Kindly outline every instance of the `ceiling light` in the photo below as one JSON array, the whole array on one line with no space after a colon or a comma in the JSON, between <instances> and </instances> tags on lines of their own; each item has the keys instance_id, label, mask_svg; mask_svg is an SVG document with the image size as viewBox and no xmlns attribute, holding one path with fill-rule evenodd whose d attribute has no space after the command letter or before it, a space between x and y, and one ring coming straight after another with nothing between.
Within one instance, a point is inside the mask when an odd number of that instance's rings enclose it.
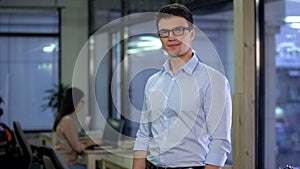
<instances>
[{"instance_id":1,"label":"ceiling light","mask_svg":"<svg viewBox=\"0 0 300 169\"><path fill-rule=\"evenodd\" d=\"M298 22L300 23L300 16L288 16L285 18L285 22L289 23L293 23Z\"/></svg>"},{"instance_id":2,"label":"ceiling light","mask_svg":"<svg viewBox=\"0 0 300 169\"><path fill-rule=\"evenodd\" d=\"M50 44L50 45L43 47L43 52L47 53L51 53L55 50L56 46L55 44Z\"/></svg>"},{"instance_id":3,"label":"ceiling light","mask_svg":"<svg viewBox=\"0 0 300 169\"><path fill-rule=\"evenodd\" d=\"M296 29L300 29L300 23L291 23L290 26L291 28Z\"/></svg>"}]
</instances>

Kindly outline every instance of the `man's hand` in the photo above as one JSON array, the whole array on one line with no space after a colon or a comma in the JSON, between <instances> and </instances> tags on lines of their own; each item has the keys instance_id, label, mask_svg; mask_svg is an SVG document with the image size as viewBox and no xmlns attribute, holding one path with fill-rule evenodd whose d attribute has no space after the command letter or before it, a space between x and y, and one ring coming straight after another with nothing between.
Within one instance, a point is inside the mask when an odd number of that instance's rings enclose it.
<instances>
[{"instance_id":1,"label":"man's hand","mask_svg":"<svg viewBox=\"0 0 300 169\"><path fill-rule=\"evenodd\" d=\"M147 152L143 151L134 151L133 167L133 169L145 169L146 167L146 157L148 154Z\"/></svg>"}]
</instances>

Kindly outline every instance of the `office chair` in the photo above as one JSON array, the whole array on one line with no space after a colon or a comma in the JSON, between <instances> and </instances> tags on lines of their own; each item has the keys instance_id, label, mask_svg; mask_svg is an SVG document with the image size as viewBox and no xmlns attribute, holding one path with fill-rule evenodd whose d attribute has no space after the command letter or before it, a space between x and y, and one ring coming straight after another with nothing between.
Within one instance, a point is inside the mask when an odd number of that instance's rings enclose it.
<instances>
[{"instance_id":1,"label":"office chair","mask_svg":"<svg viewBox=\"0 0 300 169\"><path fill-rule=\"evenodd\" d=\"M39 151L42 156L44 165L46 169L68 169L68 167L66 163L64 162L60 156L55 150L48 146L41 146L40 148L39 146Z\"/></svg>"},{"instance_id":2,"label":"office chair","mask_svg":"<svg viewBox=\"0 0 300 169\"><path fill-rule=\"evenodd\" d=\"M23 169L30 169L32 165L33 160L33 156L31 147L27 140L26 141L25 135L23 131L19 122L18 121L14 121L13 124L14 131L16 140L19 146L21 153L21 160L22 164L20 165L22 168Z\"/></svg>"},{"instance_id":3,"label":"office chair","mask_svg":"<svg viewBox=\"0 0 300 169\"><path fill-rule=\"evenodd\" d=\"M17 168L18 166L18 164L14 162L17 160L18 160L19 150L16 146L16 141L14 136L14 132L4 123L0 122L0 159L1 169L6 169L1 167L6 166L10 169L13 168Z\"/></svg>"}]
</instances>

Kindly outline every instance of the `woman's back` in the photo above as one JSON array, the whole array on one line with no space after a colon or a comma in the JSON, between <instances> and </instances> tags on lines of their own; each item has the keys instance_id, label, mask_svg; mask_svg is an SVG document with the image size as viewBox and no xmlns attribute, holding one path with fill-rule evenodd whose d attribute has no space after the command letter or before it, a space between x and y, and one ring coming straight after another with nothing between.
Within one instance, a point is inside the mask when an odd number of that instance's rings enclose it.
<instances>
[{"instance_id":1,"label":"woman's back","mask_svg":"<svg viewBox=\"0 0 300 169\"><path fill-rule=\"evenodd\" d=\"M78 133L76 129L75 122L72 114L69 115L67 115L62 118L57 126L55 133L54 142L54 147L56 150L62 157L66 162L69 165L75 164L77 161L77 155L83 151L85 147L79 140Z\"/></svg>"}]
</instances>

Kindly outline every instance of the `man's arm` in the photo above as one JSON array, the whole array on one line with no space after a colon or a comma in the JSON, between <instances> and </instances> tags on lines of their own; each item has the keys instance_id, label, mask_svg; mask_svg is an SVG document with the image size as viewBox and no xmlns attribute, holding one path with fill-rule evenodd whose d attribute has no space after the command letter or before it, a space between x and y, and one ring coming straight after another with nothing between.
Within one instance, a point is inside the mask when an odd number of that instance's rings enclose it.
<instances>
[{"instance_id":1,"label":"man's arm","mask_svg":"<svg viewBox=\"0 0 300 169\"><path fill-rule=\"evenodd\" d=\"M210 139L209 148L208 154L206 156L205 163L217 166L222 166L224 165L229 154L231 150L231 131L232 111L232 107L230 91L230 87L228 81L226 77L214 71L210 71L211 81L210 85L206 91L206 99L204 105L204 109L206 114L207 130L210 135Z\"/></svg>"},{"instance_id":2,"label":"man's arm","mask_svg":"<svg viewBox=\"0 0 300 169\"><path fill-rule=\"evenodd\" d=\"M141 150L138 150L134 151L133 167L133 169L145 169L146 167L146 156L149 154L146 152Z\"/></svg>"}]
</instances>

